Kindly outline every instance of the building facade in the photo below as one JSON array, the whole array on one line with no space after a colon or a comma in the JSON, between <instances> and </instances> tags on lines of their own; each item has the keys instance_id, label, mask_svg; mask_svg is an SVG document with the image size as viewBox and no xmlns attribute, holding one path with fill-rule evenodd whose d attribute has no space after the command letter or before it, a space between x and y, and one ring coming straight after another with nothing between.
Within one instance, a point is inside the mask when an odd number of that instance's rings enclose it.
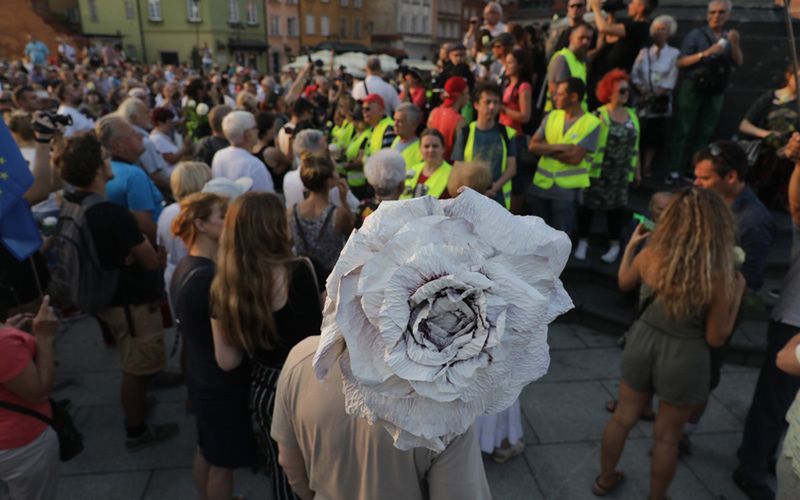
<instances>
[{"instance_id":1,"label":"building facade","mask_svg":"<svg viewBox=\"0 0 800 500\"><path fill-rule=\"evenodd\" d=\"M268 20L269 68L273 74L277 74L282 66L288 63L300 53L300 9L298 0L265 0L266 4Z\"/></svg>"},{"instance_id":2,"label":"building facade","mask_svg":"<svg viewBox=\"0 0 800 500\"><path fill-rule=\"evenodd\" d=\"M249 66L265 72L267 68L267 26L263 0L80 0L80 17L83 32L99 39L116 38L130 59L148 63L181 64L185 63L199 67L201 47L208 46L211 50L216 64L223 65L231 63Z\"/></svg>"},{"instance_id":3,"label":"building facade","mask_svg":"<svg viewBox=\"0 0 800 500\"><path fill-rule=\"evenodd\" d=\"M375 7L370 9L370 24L372 31L372 41L374 48L395 52L399 55L406 55L411 58L435 60L439 46L443 43L457 41L460 37L461 0L376 0L369 3Z\"/></svg>"},{"instance_id":4,"label":"building facade","mask_svg":"<svg viewBox=\"0 0 800 500\"><path fill-rule=\"evenodd\" d=\"M369 34L367 30L367 11L372 10L372 2L368 0L300 0L299 5L300 27L300 46L311 49L321 44L329 44L334 47L340 47L346 50L348 45L353 48L366 47L369 42Z\"/></svg>"}]
</instances>

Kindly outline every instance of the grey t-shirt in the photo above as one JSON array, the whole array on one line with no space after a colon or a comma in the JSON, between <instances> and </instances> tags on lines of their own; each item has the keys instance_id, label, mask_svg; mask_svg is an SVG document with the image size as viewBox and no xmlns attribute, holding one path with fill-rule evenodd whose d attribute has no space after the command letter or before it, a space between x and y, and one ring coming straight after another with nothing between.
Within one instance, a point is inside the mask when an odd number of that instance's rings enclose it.
<instances>
[{"instance_id":1,"label":"grey t-shirt","mask_svg":"<svg viewBox=\"0 0 800 500\"><path fill-rule=\"evenodd\" d=\"M559 55L552 60L548 73L548 82L562 82L572 76L568 65L563 55Z\"/></svg>"},{"instance_id":2,"label":"grey t-shirt","mask_svg":"<svg viewBox=\"0 0 800 500\"><path fill-rule=\"evenodd\" d=\"M542 189L534 185L533 190L535 196L545 199L564 200L573 200L577 199L578 189L567 189L554 185L549 189ZM596 150L600 132L600 127L598 126L586 137L575 145L583 148L588 152L592 153ZM545 130L550 113L544 117L534 137L545 142ZM568 130L577 119L571 120L565 120L564 131Z\"/></svg>"},{"instance_id":3,"label":"grey t-shirt","mask_svg":"<svg viewBox=\"0 0 800 500\"><path fill-rule=\"evenodd\" d=\"M473 154L473 160L486 162L490 167L493 182L498 180L502 174L503 146L500 128L497 125L489 130L482 130L476 127ZM466 144L467 134L463 133L463 129L457 132L451 157L453 162L464 160L464 151ZM512 139L507 143L507 158L514 158L517 156L516 141ZM496 201L502 204L504 203L502 190L497 193Z\"/></svg>"},{"instance_id":4,"label":"grey t-shirt","mask_svg":"<svg viewBox=\"0 0 800 500\"><path fill-rule=\"evenodd\" d=\"M794 223L793 232L793 237L790 268L784 279L779 300L772 310L772 319L781 323L800 328L800 225Z\"/></svg>"}]
</instances>

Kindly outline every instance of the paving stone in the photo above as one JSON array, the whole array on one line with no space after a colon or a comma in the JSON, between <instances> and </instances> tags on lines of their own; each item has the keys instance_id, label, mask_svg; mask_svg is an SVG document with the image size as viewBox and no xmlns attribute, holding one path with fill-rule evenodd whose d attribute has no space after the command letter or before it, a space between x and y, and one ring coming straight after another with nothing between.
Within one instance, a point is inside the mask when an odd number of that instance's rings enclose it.
<instances>
[{"instance_id":1,"label":"paving stone","mask_svg":"<svg viewBox=\"0 0 800 500\"><path fill-rule=\"evenodd\" d=\"M574 325L566 323L555 323L550 325L548 333L548 343L551 350L572 349L582 349L586 348L586 344L580 339L575 330Z\"/></svg>"},{"instance_id":2,"label":"paving stone","mask_svg":"<svg viewBox=\"0 0 800 500\"><path fill-rule=\"evenodd\" d=\"M173 403L164 403L156 406L151 421L157 423L170 421L179 423L178 435L166 441L145 448L131 454L125 448L125 436L122 411L119 405L95 406L78 406L73 413L75 423L85 436L84 442L85 448L81 454L72 460L62 464L62 472L68 474L131 471L183 467L190 467L194 450L196 446L196 432L193 418L187 415L183 404Z\"/></svg>"},{"instance_id":3,"label":"paving stone","mask_svg":"<svg viewBox=\"0 0 800 500\"><path fill-rule=\"evenodd\" d=\"M489 456L484 454L484 465L493 500L516 500L520 499L533 500L544 500L544 497L538 486L526 461L525 454L501 464L494 462Z\"/></svg>"},{"instance_id":4,"label":"paving stone","mask_svg":"<svg viewBox=\"0 0 800 500\"><path fill-rule=\"evenodd\" d=\"M598 440L610 416L602 407L611 396L601 382L588 381L590 382L570 382L531 384L524 391L520 402L525 416L529 420L541 442L547 444L553 443ZM634 430L632 436L637 437L642 435L640 431Z\"/></svg>"},{"instance_id":5,"label":"paving stone","mask_svg":"<svg viewBox=\"0 0 800 500\"><path fill-rule=\"evenodd\" d=\"M581 325L573 325L576 335L589 347L619 347L618 340L619 342L620 335L616 333L606 333Z\"/></svg>"},{"instance_id":6,"label":"paving stone","mask_svg":"<svg viewBox=\"0 0 800 500\"><path fill-rule=\"evenodd\" d=\"M197 498L197 494L193 482L190 467L174 469L155 471L152 476L142 500L187 499ZM271 488L270 480L266 475L254 473L248 469L236 469L234 473L234 493L242 495L250 499L256 499L271 498L270 492Z\"/></svg>"},{"instance_id":7,"label":"paving stone","mask_svg":"<svg viewBox=\"0 0 800 500\"><path fill-rule=\"evenodd\" d=\"M599 471L600 449L599 441L563 444L545 444L526 448L526 455L545 497L549 500L587 500L595 498L591 491L591 486ZM626 474L626 482L609 498L629 500L640 500L647 497L649 492L649 476L650 462L649 458L650 440L629 438L619 466ZM674 499L710 500L714 498L699 479L684 465L679 463L675 478L672 483L669 493Z\"/></svg>"},{"instance_id":8,"label":"paving stone","mask_svg":"<svg viewBox=\"0 0 800 500\"><path fill-rule=\"evenodd\" d=\"M601 348L577 350L552 351L550 368L547 375L540 380L544 382L550 382L584 380L614 379L619 377L620 356L621 352L619 348Z\"/></svg>"},{"instance_id":9,"label":"paving stone","mask_svg":"<svg viewBox=\"0 0 800 500\"><path fill-rule=\"evenodd\" d=\"M140 471L105 473L97 473L74 475L62 475L59 479L55 500L98 500L121 499L140 499L144 493L152 472L146 470ZM163 497L166 498L192 498L188 496L182 497Z\"/></svg>"},{"instance_id":10,"label":"paving stone","mask_svg":"<svg viewBox=\"0 0 800 500\"><path fill-rule=\"evenodd\" d=\"M712 397L718 401L724 406L743 423L744 422L752 400L758 375L758 370L750 368L745 370L723 373L720 384L712 393Z\"/></svg>"},{"instance_id":11,"label":"paving stone","mask_svg":"<svg viewBox=\"0 0 800 500\"><path fill-rule=\"evenodd\" d=\"M692 455L681 459L684 464L696 475L717 498L728 500L746 500L747 498L736 486L732 480L732 473L737 465L736 452L741 439L741 433L724 433L720 434L697 435L692 438L693 450ZM775 489L774 478L769 476L768 480Z\"/></svg>"}]
</instances>

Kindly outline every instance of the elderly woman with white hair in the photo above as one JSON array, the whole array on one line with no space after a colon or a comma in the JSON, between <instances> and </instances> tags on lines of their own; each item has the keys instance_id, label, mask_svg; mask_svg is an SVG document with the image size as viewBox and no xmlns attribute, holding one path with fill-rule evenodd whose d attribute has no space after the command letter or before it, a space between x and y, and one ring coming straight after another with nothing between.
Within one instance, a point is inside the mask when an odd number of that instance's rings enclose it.
<instances>
[{"instance_id":1,"label":"elderly woman with white hair","mask_svg":"<svg viewBox=\"0 0 800 500\"><path fill-rule=\"evenodd\" d=\"M643 153L642 163L644 176L650 176L652 172L651 167L655 152L663 144L667 121L672 113L672 93L676 85L678 74L677 61L681 52L676 48L668 45L667 41L677 30L677 24L674 18L668 15L662 15L655 18L650 24L650 32L653 42L651 46L642 48L634 63L631 74L631 81L638 93L638 113L641 119L641 149Z\"/></svg>"},{"instance_id":2,"label":"elderly woman with white hair","mask_svg":"<svg viewBox=\"0 0 800 500\"><path fill-rule=\"evenodd\" d=\"M394 149L384 149L371 156L364 165L364 173L367 181L373 189L375 194L373 198L369 198L361 201L356 210L356 218L355 227L360 228L366 218L377 209L382 201L393 200L398 200L405 189L406 171L406 164L403 155Z\"/></svg>"},{"instance_id":3,"label":"elderly woman with white hair","mask_svg":"<svg viewBox=\"0 0 800 500\"><path fill-rule=\"evenodd\" d=\"M144 147L144 151L137 160L137 164L145 170L162 193L166 195L170 193L169 179L172 172L172 168L159 151L156 145L151 139L148 131L153 125L148 108L144 101L136 97L127 97L118 107L114 114L121 117L131 125L138 134L142 136Z\"/></svg>"},{"instance_id":4,"label":"elderly woman with white hair","mask_svg":"<svg viewBox=\"0 0 800 500\"><path fill-rule=\"evenodd\" d=\"M264 163L250 152L258 141L258 131L256 121L252 113L245 111L233 111L225 116L222 122L223 133L231 145L215 153L211 165L213 177L224 177L234 181L242 177L250 177L253 181L252 191L274 192L273 181Z\"/></svg>"}]
</instances>

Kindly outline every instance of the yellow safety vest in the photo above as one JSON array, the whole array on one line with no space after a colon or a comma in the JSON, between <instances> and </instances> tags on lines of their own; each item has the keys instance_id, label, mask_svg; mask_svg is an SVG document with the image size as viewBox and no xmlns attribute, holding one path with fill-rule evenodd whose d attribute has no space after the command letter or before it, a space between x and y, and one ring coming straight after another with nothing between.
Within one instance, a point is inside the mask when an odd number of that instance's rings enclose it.
<instances>
[{"instance_id":1,"label":"yellow safety vest","mask_svg":"<svg viewBox=\"0 0 800 500\"><path fill-rule=\"evenodd\" d=\"M602 106L596 110L600 116L601 126L597 149L594 154L594 159L589 174L591 178L597 178L601 177L605 151L611 119L608 110L606 106ZM640 123L637 115L634 109L629 107L625 107L633 124L636 134L635 142L630 159L630 170L628 173L628 182L633 182L639 157L640 127Z\"/></svg>"},{"instance_id":2,"label":"yellow safety vest","mask_svg":"<svg viewBox=\"0 0 800 500\"><path fill-rule=\"evenodd\" d=\"M372 130L372 134L366 148L366 156L370 156L378 151L382 149L383 139L387 128L394 125L394 120L388 117L384 117Z\"/></svg>"},{"instance_id":3,"label":"yellow safety vest","mask_svg":"<svg viewBox=\"0 0 800 500\"><path fill-rule=\"evenodd\" d=\"M355 132L354 124L346 120L341 125L333 127L331 133L333 139L332 143L338 146L343 151L351 141Z\"/></svg>"},{"instance_id":4,"label":"yellow safety vest","mask_svg":"<svg viewBox=\"0 0 800 500\"><path fill-rule=\"evenodd\" d=\"M474 154L474 143L476 127L476 122L469 123L469 131L464 151L464 160L468 162L473 160ZM512 181L510 180L503 184L502 191L505 207L510 210L511 198ZM501 165L501 174L505 172L507 168L508 148L505 140L501 139L503 151L503 155ZM513 128L505 127L507 137L510 140L515 137L516 132Z\"/></svg>"},{"instance_id":5,"label":"yellow safety vest","mask_svg":"<svg viewBox=\"0 0 800 500\"><path fill-rule=\"evenodd\" d=\"M349 162L356 159L360 150L364 147L366 142L371 138L371 129L367 129L356 135L345 149L345 159ZM347 169L342 172L346 177L348 184L352 187L358 187L366 185L366 179L362 170Z\"/></svg>"},{"instance_id":6,"label":"yellow safety vest","mask_svg":"<svg viewBox=\"0 0 800 500\"><path fill-rule=\"evenodd\" d=\"M569 69L571 77L579 78L586 86L587 80L587 68L585 62L580 61L569 48L564 48L554 53L549 63L551 65L557 56L562 55ZM545 106L545 111L551 111L553 107L552 97L548 88ZM583 98L582 105L584 111L588 111L587 96L585 91ZM549 84L545 81L545 85Z\"/></svg>"},{"instance_id":7,"label":"yellow safety vest","mask_svg":"<svg viewBox=\"0 0 800 500\"><path fill-rule=\"evenodd\" d=\"M423 162L422 153L420 147L420 142L418 138L415 141L405 147L401 153L405 161L406 168L408 169L422 162ZM393 142L391 148L395 149L396 145L400 142L400 138L398 135Z\"/></svg>"},{"instance_id":8,"label":"yellow safety vest","mask_svg":"<svg viewBox=\"0 0 800 500\"><path fill-rule=\"evenodd\" d=\"M438 199L446 189L449 177L453 167L445 161L435 171L423 184L427 189L426 194ZM415 174L411 177L406 179L404 192L399 199L409 199L415 197L415 193L419 178L424 168L424 161L410 167Z\"/></svg>"},{"instance_id":9,"label":"yellow safety vest","mask_svg":"<svg viewBox=\"0 0 800 500\"><path fill-rule=\"evenodd\" d=\"M586 188L590 186L589 170L592 164L591 155L587 155L578 165L572 165L563 163L550 156L542 156L538 163L538 168L533 179L533 184L542 189L550 189L554 184L561 188L568 189ZM562 110L554 110L546 117L545 138L548 144L563 144L576 145L592 133L600 124L600 120L592 114L585 113L572 124L567 131L563 131L566 120L566 112Z\"/></svg>"}]
</instances>

